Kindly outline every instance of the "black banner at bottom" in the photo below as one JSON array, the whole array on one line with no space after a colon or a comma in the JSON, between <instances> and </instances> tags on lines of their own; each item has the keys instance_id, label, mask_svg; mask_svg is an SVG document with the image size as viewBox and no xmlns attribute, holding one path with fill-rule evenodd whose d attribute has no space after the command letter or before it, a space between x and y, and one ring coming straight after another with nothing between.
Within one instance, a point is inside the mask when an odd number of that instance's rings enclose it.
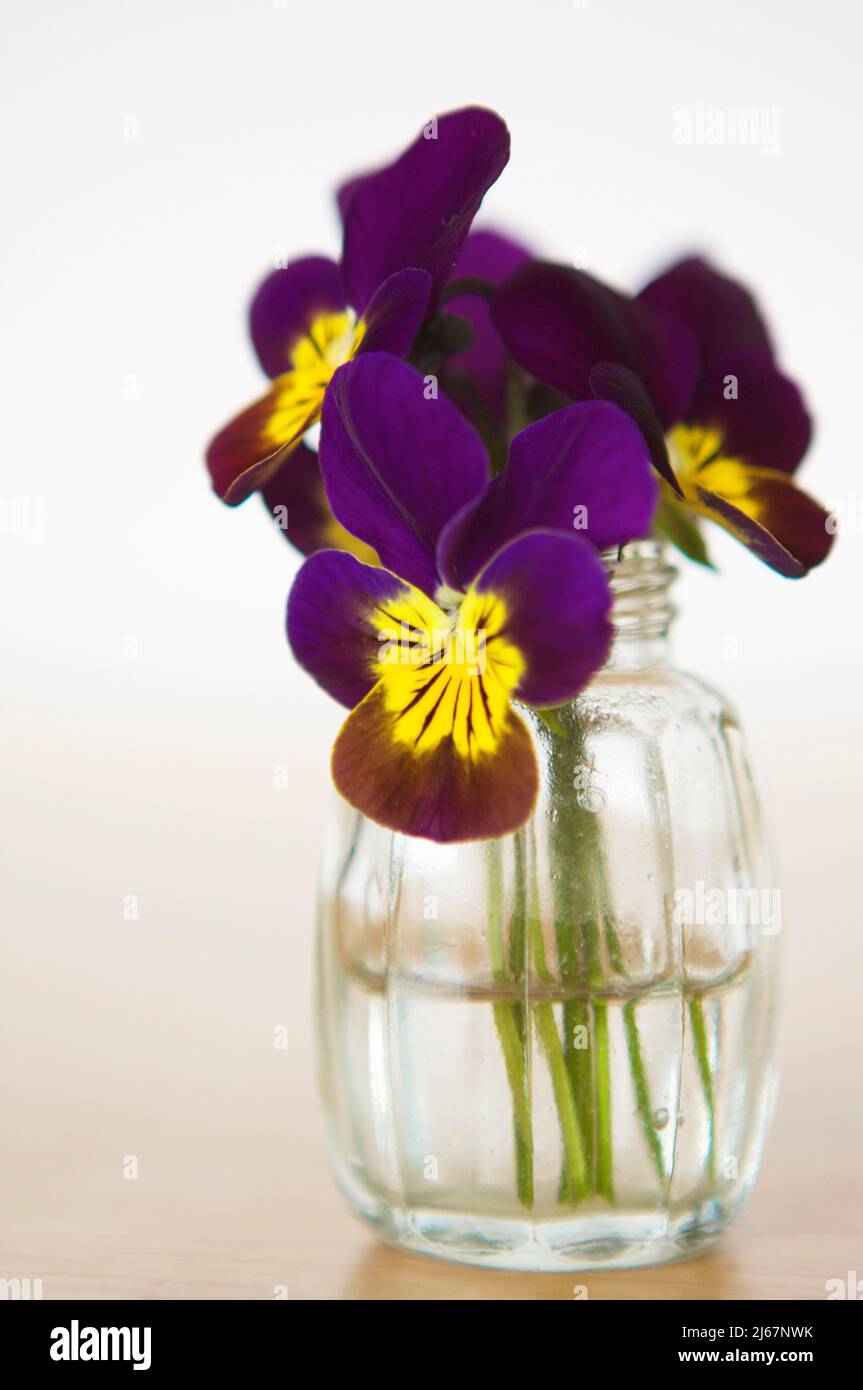
<instances>
[{"instance_id":1,"label":"black banner at bottom","mask_svg":"<svg viewBox=\"0 0 863 1390\"><path fill-rule=\"evenodd\" d=\"M151 1379L188 1370L222 1376L250 1370L262 1360L285 1363L301 1347L304 1362L314 1346L307 1340L316 1320L308 1305L286 1301L242 1302L21 1301L5 1303L0 1310L0 1337L3 1371L48 1373L52 1376L97 1375L104 1366L115 1372L143 1373ZM616 1372L647 1369L661 1373L673 1366L758 1366L769 1370L790 1365L806 1366L822 1373L855 1364L860 1309L829 1301L614 1302L585 1300L563 1305L562 1318L554 1317L555 1357L559 1357L562 1335L590 1339L577 1342ZM401 1341L408 1355L422 1347L423 1366L430 1372L436 1358L452 1358L451 1334L461 1332L448 1312L447 1323L430 1326L428 1310L415 1322L403 1308L397 1317L366 1329L361 1343L345 1344L346 1354L355 1359L368 1338L386 1337L388 1362ZM319 1347L330 1372L341 1318L329 1305L325 1336ZM487 1352L507 1345L494 1330L494 1314L489 1315L495 1340L485 1342ZM458 1354L465 1368L472 1362L462 1351ZM474 1325L473 1336L483 1342L482 1330Z\"/></svg>"}]
</instances>

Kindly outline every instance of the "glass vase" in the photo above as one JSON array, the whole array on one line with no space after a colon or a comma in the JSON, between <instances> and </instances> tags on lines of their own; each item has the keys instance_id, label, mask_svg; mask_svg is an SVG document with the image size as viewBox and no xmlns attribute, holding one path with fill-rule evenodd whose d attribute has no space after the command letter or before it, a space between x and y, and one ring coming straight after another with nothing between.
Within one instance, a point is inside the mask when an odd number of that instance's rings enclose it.
<instances>
[{"instance_id":1,"label":"glass vase","mask_svg":"<svg viewBox=\"0 0 863 1390\"><path fill-rule=\"evenodd\" d=\"M540 1272L649 1264L680 1257L716 1239L745 1207L759 1168L775 1088L774 1031L779 902L742 735L735 716L719 693L671 666L667 639L673 571L659 546L647 541L612 560L615 639L608 663L575 702L542 718L527 710L541 767L541 791L531 822L506 839L447 846L388 832L337 799L325 837L320 898L317 1008L320 1082L334 1174L353 1209L385 1239L414 1250L465 1262Z\"/></svg>"}]
</instances>

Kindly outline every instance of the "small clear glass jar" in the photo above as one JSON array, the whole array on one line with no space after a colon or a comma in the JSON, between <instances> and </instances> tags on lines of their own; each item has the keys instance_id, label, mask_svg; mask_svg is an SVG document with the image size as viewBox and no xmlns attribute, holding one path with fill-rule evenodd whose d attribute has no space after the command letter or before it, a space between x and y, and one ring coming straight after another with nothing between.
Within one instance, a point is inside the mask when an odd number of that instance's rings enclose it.
<instances>
[{"instance_id":1,"label":"small clear glass jar","mask_svg":"<svg viewBox=\"0 0 863 1390\"><path fill-rule=\"evenodd\" d=\"M320 899L317 1008L320 1081L333 1169L348 1202L384 1239L412 1249L465 1262L540 1272L649 1264L680 1257L717 1238L745 1207L759 1167L775 1089L774 1033L779 901L740 727L721 695L670 665L667 640L673 571L658 544L646 542L628 548L613 570L615 641L608 663L576 701L543 720L528 711L542 771L540 798L530 824L504 840L445 846L386 832L337 799L325 838Z\"/></svg>"}]
</instances>

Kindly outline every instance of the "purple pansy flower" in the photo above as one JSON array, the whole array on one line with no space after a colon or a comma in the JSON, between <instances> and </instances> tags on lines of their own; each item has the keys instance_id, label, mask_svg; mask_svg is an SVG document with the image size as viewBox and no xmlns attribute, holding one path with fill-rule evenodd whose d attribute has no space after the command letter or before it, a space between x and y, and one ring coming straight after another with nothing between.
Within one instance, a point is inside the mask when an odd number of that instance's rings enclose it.
<instances>
[{"instance_id":1,"label":"purple pansy flower","mask_svg":"<svg viewBox=\"0 0 863 1390\"><path fill-rule=\"evenodd\" d=\"M285 506L298 517L297 539L322 544L322 531L309 531L317 515L325 530L333 528L319 480L304 457L294 475L293 463L304 434L318 421L328 383L338 366L358 355L383 350L402 356L409 352L426 315L452 271L484 194L504 169L510 152L507 126L492 112L475 106L442 115L428 124L415 142L393 164L345 184L338 197L344 227L341 263L317 256L305 257L266 277L251 305L251 335L260 364L274 382L267 394L232 421L211 441L206 461L218 496L235 506L256 490L273 488L268 504Z\"/></svg>"},{"instance_id":2,"label":"purple pansy flower","mask_svg":"<svg viewBox=\"0 0 863 1390\"><path fill-rule=\"evenodd\" d=\"M575 696L604 661L611 639L609 581L598 550L646 535L651 525L658 490L641 434L624 412L604 401L569 406L530 426L514 439L505 471L493 480L481 440L448 397L431 395L421 374L385 352L361 357L336 371L324 402L320 461L329 503L340 523L378 555L381 566L370 566L341 551L319 551L301 567L288 602L288 635L296 657L324 688L352 710L334 744L333 780L344 797L373 820L399 831L447 842L501 835L517 828L531 813L539 782L532 737L511 701L541 708L558 705Z\"/></svg>"},{"instance_id":3,"label":"purple pansy flower","mask_svg":"<svg viewBox=\"0 0 863 1390\"><path fill-rule=\"evenodd\" d=\"M603 399L617 403L639 424L664 485L657 523L693 558L707 559L694 516L716 521L782 576L799 578L824 559L832 543L825 510L794 484L793 475L811 439L811 422L798 388L778 368L769 335L749 292L696 256L675 265L632 298L621 294L583 273L564 266L535 262L517 269L497 291L492 313L505 344L522 367L574 400Z\"/></svg>"}]
</instances>

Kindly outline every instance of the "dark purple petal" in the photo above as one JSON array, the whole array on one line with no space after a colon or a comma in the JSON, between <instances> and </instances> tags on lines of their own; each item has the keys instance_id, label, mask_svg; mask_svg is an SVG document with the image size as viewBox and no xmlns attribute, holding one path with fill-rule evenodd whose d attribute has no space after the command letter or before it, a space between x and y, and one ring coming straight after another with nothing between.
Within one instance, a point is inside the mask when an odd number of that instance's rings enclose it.
<instances>
[{"instance_id":1,"label":"dark purple petal","mask_svg":"<svg viewBox=\"0 0 863 1390\"><path fill-rule=\"evenodd\" d=\"M492 315L511 354L527 371L577 401L591 398L589 373L599 360L621 360L626 332L626 312L623 298L588 276L563 266L533 261L517 270L505 281L493 300Z\"/></svg>"},{"instance_id":2,"label":"dark purple petal","mask_svg":"<svg viewBox=\"0 0 863 1390\"><path fill-rule=\"evenodd\" d=\"M431 278L427 272L414 268L406 268L389 277L376 291L363 314L365 332L360 344L359 352L385 351L401 357L409 353L425 316L431 290Z\"/></svg>"},{"instance_id":3,"label":"dark purple petal","mask_svg":"<svg viewBox=\"0 0 863 1390\"><path fill-rule=\"evenodd\" d=\"M805 455L812 438L812 422L798 387L776 367L769 352L724 353L713 357L702 373L688 416L690 421L714 426L722 436L724 456L742 458L749 465L792 473Z\"/></svg>"},{"instance_id":4,"label":"dark purple petal","mask_svg":"<svg viewBox=\"0 0 863 1390\"><path fill-rule=\"evenodd\" d=\"M600 363L590 372L590 385L596 399L612 402L625 411L637 424L646 442L654 467L678 496L682 497L682 490L675 477L669 458L665 435L655 413L652 403L640 378L628 368L610 363Z\"/></svg>"},{"instance_id":5,"label":"dark purple petal","mask_svg":"<svg viewBox=\"0 0 863 1390\"><path fill-rule=\"evenodd\" d=\"M318 550L332 548L325 539L328 523L336 524L327 501L316 453L302 442L292 454L289 466L280 468L276 474L261 490L262 499L275 524L290 542L306 556Z\"/></svg>"},{"instance_id":6,"label":"dark purple petal","mask_svg":"<svg viewBox=\"0 0 863 1390\"><path fill-rule=\"evenodd\" d=\"M478 277L498 286L521 265L531 259L533 252L522 244L505 234L490 228L481 228L471 231L464 244L453 271L453 280Z\"/></svg>"},{"instance_id":7,"label":"dark purple petal","mask_svg":"<svg viewBox=\"0 0 863 1390\"><path fill-rule=\"evenodd\" d=\"M606 659L613 633L610 615L612 596L607 573L596 551L585 541L550 530L533 530L520 535L496 555L474 583L477 591L503 601L505 608L505 642L515 645L527 665L515 692L520 700L538 707L552 707L568 701L580 691ZM489 656L494 641L489 639Z\"/></svg>"},{"instance_id":8,"label":"dark purple petal","mask_svg":"<svg viewBox=\"0 0 863 1390\"><path fill-rule=\"evenodd\" d=\"M564 407L523 430L512 441L507 468L490 483L480 498L457 515L441 536L438 553L439 569L445 581L455 587L464 587L495 552L523 530L547 527L587 541L600 550L649 535L659 489L641 431L624 412L611 403L593 401Z\"/></svg>"},{"instance_id":9,"label":"dark purple petal","mask_svg":"<svg viewBox=\"0 0 863 1390\"><path fill-rule=\"evenodd\" d=\"M291 347L306 334L312 321L321 314L342 312L346 308L339 266L330 259L313 256L295 261L267 276L256 293L250 309L250 325L252 340L262 368L270 377L276 377L289 368Z\"/></svg>"},{"instance_id":10,"label":"dark purple petal","mask_svg":"<svg viewBox=\"0 0 863 1390\"><path fill-rule=\"evenodd\" d=\"M375 563L375 553L365 543L349 535L333 515L326 496L317 453L301 442L270 481L266 482L261 490L263 501L275 525L290 543L307 556L321 549L346 550L369 565Z\"/></svg>"},{"instance_id":11,"label":"dark purple petal","mask_svg":"<svg viewBox=\"0 0 863 1390\"><path fill-rule=\"evenodd\" d=\"M820 504L797 487L787 474L741 468L738 477L745 482L745 491L735 490L733 498L723 496L708 486L714 476L721 478L729 472L726 465L708 465L701 474L705 485L696 484L695 497L704 514L728 530L761 560L784 577L800 578L825 560L835 537L828 527L829 513Z\"/></svg>"},{"instance_id":12,"label":"dark purple petal","mask_svg":"<svg viewBox=\"0 0 863 1390\"><path fill-rule=\"evenodd\" d=\"M310 557L299 570L288 598L287 635L296 659L328 693L350 709L361 702L375 684L381 646L380 625L375 616L380 608L410 592L407 586L386 570L362 564L351 555L337 551L322 551Z\"/></svg>"},{"instance_id":13,"label":"dark purple petal","mask_svg":"<svg viewBox=\"0 0 863 1390\"><path fill-rule=\"evenodd\" d=\"M702 359L706 364L727 352L752 351L772 352L768 332L754 299L743 286L718 272L702 257L690 257L679 262L649 283L638 296L639 300L652 308L672 315L689 327L697 340Z\"/></svg>"},{"instance_id":14,"label":"dark purple petal","mask_svg":"<svg viewBox=\"0 0 863 1390\"><path fill-rule=\"evenodd\" d=\"M429 271L435 294L448 279L484 195L501 173L509 157L509 134L503 121L490 110L475 107L450 112L429 123L413 144L394 162L378 172L350 181L340 200L344 214L343 277L347 299L361 313L379 285L391 274L409 265Z\"/></svg>"},{"instance_id":15,"label":"dark purple petal","mask_svg":"<svg viewBox=\"0 0 863 1390\"><path fill-rule=\"evenodd\" d=\"M354 176L347 180L336 190L336 201L340 219L344 223L347 207L354 191L363 183L366 178L379 171L371 170L367 173Z\"/></svg>"},{"instance_id":16,"label":"dark purple petal","mask_svg":"<svg viewBox=\"0 0 863 1390\"><path fill-rule=\"evenodd\" d=\"M590 373L598 363L612 362L630 369L642 380L664 430L683 416L697 377L697 354L694 338L684 325L636 300L628 298L581 271L544 262L532 262L516 270L499 289L492 304L492 316L510 353L527 371L577 401L591 398Z\"/></svg>"},{"instance_id":17,"label":"dark purple petal","mask_svg":"<svg viewBox=\"0 0 863 1390\"><path fill-rule=\"evenodd\" d=\"M505 417L507 401L507 353L491 318L489 302L481 295L475 293L456 296L447 300L447 310L468 320L473 332L473 342L467 349L450 357L441 374L446 389L450 391L450 379L454 378L452 393L460 399L459 383L465 381L476 390L483 406L495 422L500 423ZM470 232L453 271L453 284L463 278L477 278L497 286L532 256L527 249L499 233L489 230Z\"/></svg>"},{"instance_id":18,"label":"dark purple petal","mask_svg":"<svg viewBox=\"0 0 863 1390\"><path fill-rule=\"evenodd\" d=\"M328 388L323 409L320 460L328 497L335 515L350 532L374 547L384 565L432 596L439 582L434 558L438 535L452 516L482 491L490 466L481 441L447 397L429 398L423 376L390 354L374 353L360 356L337 371Z\"/></svg>"}]
</instances>

